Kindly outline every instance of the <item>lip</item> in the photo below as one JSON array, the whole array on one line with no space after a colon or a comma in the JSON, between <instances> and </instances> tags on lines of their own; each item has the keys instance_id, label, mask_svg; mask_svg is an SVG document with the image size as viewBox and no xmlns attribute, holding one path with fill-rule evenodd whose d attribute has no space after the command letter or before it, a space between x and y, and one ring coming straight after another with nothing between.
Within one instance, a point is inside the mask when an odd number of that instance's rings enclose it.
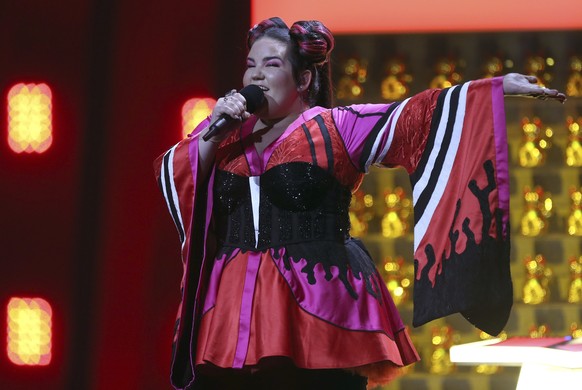
<instances>
[{"instance_id":1,"label":"lip","mask_svg":"<svg viewBox=\"0 0 582 390\"><path fill-rule=\"evenodd\" d=\"M260 89L264 91L264 92L269 91L269 90L270 89L265 86L261 85L257 85Z\"/></svg>"}]
</instances>

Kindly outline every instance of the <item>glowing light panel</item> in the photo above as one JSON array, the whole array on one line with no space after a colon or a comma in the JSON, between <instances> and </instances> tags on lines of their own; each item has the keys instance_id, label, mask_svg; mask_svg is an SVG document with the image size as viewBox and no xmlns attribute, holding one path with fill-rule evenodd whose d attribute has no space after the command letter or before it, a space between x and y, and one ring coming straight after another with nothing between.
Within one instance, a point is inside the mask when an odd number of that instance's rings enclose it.
<instances>
[{"instance_id":1,"label":"glowing light panel","mask_svg":"<svg viewBox=\"0 0 582 390\"><path fill-rule=\"evenodd\" d=\"M523 12L532 6L532 2L525 0L494 0L482 1L448 0L435 1L417 0L400 1L360 0L356 2L348 0L295 0L289 1L251 0L251 26L269 17L278 16L289 24L299 20L320 20L335 34L418 32L489 31L511 31L580 29L582 25L582 8L579 0L554 0L539 7L537 17L524 17Z\"/></svg>"},{"instance_id":2,"label":"glowing light panel","mask_svg":"<svg viewBox=\"0 0 582 390\"><path fill-rule=\"evenodd\" d=\"M216 103L216 100L209 98L192 98L185 102L182 108L182 134L184 138L193 131L196 126L203 120L212 113L212 111Z\"/></svg>"},{"instance_id":3,"label":"glowing light panel","mask_svg":"<svg viewBox=\"0 0 582 390\"><path fill-rule=\"evenodd\" d=\"M7 97L8 127L8 143L10 147L14 152L19 153L25 152L30 153L34 152L39 153L43 153L49 148L52 143L52 96L50 88L45 84L29 84L19 83L10 89Z\"/></svg>"},{"instance_id":4,"label":"glowing light panel","mask_svg":"<svg viewBox=\"0 0 582 390\"><path fill-rule=\"evenodd\" d=\"M11 298L7 307L7 351L8 357L14 364L21 365L49 365L51 358L51 343L52 333L51 329L52 311L48 302L40 298Z\"/></svg>"}]
</instances>

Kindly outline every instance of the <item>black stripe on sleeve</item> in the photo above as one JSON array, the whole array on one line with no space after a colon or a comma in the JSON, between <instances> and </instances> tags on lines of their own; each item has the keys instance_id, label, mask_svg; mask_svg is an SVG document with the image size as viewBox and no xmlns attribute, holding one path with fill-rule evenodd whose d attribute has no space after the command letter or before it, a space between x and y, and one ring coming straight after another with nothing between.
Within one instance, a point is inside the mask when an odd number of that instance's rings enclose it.
<instances>
[{"instance_id":1,"label":"black stripe on sleeve","mask_svg":"<svg viewBox=\"0 0 582 390\"><path fill-rule=\"evenodd\" d=\"M374 126L372 130L368 136L365 142L364 147L361 154L359 163L360 169L365 170L366 164L369 158L374 144L379 133L386 123L395 109L400 105L400 102L393 104L389 106L386 112L379 119Z\"/></svg>"},{"instance_id":2,"label":"black stripe on sleeve","mask_svg":"<svg viewBox=\"0 0 582 390\"><path fill-rule=\"evenodd\" d=\"M461 85L460 85L451 92L449 114L445 131L445 134L442 141L442 145L439 151L436 159L428 182L425 188L420 195L414 207L414 214L415 224L420 220L432 195L441 175L443 164L447 154L453 134L453 130L458 107L459 97L462 87ZM434 137L433 137L431 149L434 147ZM436 126L438 129L438 122ZM434 132L436 134L436 128Z\"/></svg>"},{"instance_id":3,"label":"black stripe on sleeve","mask_svg":"<svg viewBox=\"0 0 582 390\"><path fill-rule=\"evenodd\" d=\"M180 242L184 243L185 234L183 230L173 198L172 193L170 181L174 179L170 177L169 168L170 161L169 160L170 152L167 152L163 159L163 173L165 180L165 185L164 194L170 210L173 219L178 231L180 238Z\"/></svg>"},{"instance_id":4,"label":"black stripe on sleeve","mask_svg":"<svg viewBox=\"0 0 582 390\"><path fill-rule=\"evenodd\" d=\"M445 97L451 88L446 88L441 91L437 99L437 103L431 120L429 135L423 154L415 171L409 177L413 187L417 182L423 173L434 145L437 130L441 120Z\"/></svg>"},{"instance_id":5,"label":"black stripe on sleeve","mask_svg":"<svg viewBox=\"0 0 582 390\"><path fill-rule=\"evenodd\" d=\"M380 112L378 112L362 113L356 110L351 106L340 106L335 108L336 110L341 111L348 111L360 118L370 117L372 116L376 116L380 117L384 115L384 113Z\"/></svg>"},{"instance_id":6,"label":"black stripe on sleeve","mask_svg":"<svg viewBox=\"0 0 582 390\"><path fill-rule=\"evenodd\" d=\"M315 148L311 135L306 125L302 123L302 128L308 141L313 162L314 165L317 165L317 160Z\"/></svg>"},{"instance_id":7,"label":"black stripe on sleeve","mask_svg":"<svg viewBox=\"0 0 582 390\"><path fill-rule=\"evenodd\" d=\"M315 119L318 124L323 137L328 161L328 171L333 174L334 168L334 162L333 151L331 143L331 139L328 128L327 128L321 115L316 115Z\"/></svg>"}]
</instances>

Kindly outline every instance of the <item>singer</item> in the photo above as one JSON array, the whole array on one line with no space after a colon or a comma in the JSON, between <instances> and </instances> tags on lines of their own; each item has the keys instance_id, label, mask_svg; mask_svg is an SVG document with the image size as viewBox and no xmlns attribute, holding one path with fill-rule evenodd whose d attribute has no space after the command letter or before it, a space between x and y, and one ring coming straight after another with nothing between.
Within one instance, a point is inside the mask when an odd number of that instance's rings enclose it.
<instances>
[{"instance_id":1,"label":"singer","mask_svg":"<svg viewBox=\"0 0 582 390\"><path fill-rule=\"evenodd\" d=\"M457 312L476 326L493 335L503 330L513 302L509 258L507 143L505 131L504 95L525 95L564 101L564 94L537 86L535 78L516 74L469 82L443 90L428 90L398 103L332 107L329 59L335 41L329 30L319 21L299 21L288 28L280 18L267 19L249 30L247 66L242 84L260 87L253 115L246 98L235 90L219 99L210 118L197 125L190 136L156 159L156 175L181 239L184 274L181 284L182 299L175 328L171 382L177 389L363 389L392 380L402 367L420 360L392 300L368 252L360 241L350 237L348 210L351 197L371 165L406 168L412 182L415 219L415 244L414 326ZM229 118L214 135L202 140L210 126L221 118Z\"/></svg>"}]
</instances>

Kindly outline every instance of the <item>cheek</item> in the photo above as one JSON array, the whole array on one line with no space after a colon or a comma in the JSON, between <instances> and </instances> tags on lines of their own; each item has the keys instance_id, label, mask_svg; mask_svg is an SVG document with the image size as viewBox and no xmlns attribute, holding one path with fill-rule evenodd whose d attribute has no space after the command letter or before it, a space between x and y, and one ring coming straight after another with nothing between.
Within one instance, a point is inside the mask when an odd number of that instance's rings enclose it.
<instances>
[{"instance_id":1,"label":"cheek","mask_svg":"<svg viewBox=\"0 0 582 390\"><path fill-rule=\"evenodd\" d=\"M296 89L296 85L292 78L290 78L286 75L279 75L273 80L272 85L276 85L278 93L284 97L291 97Z\"/></svg>"},{"instance_id":2,"label":"cheek","mask_svg":"<svg viewBox=\"0 0 582 390\"><path fill-rule=\"evenodd\" d=\"M243 80L243 86L248 86L246 85L252 84L252 80L250 72L250 70L246 70L243 75L242 82Z\"/></svg>"}]
</instances>

